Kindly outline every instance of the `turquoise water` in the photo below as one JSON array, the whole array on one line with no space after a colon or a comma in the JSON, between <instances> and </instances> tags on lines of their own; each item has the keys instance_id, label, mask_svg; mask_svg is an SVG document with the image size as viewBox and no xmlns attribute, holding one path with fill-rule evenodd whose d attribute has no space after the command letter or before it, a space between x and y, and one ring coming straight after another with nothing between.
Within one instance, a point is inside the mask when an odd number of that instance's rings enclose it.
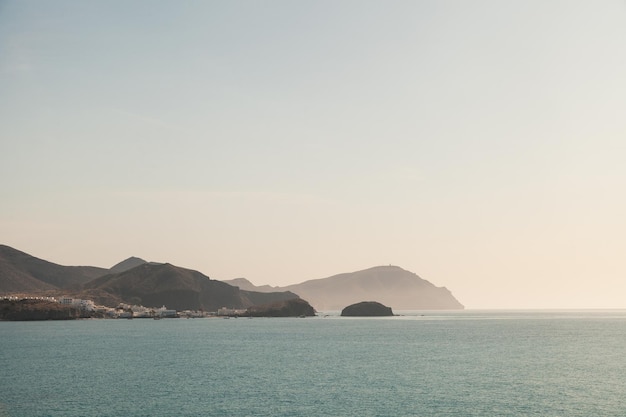
<instances>
[{"instance_id":1,"label":"turquoise water","mask_svg":"<svg viewBox=\"0 0 626 417\"><path fill-rule=\"evenodd\" d=\"M0 322L0 416L22 417L51 416L507 416L626 416L626 311L540 312L465 312L407 312L405 316L386 318L343 318L334 316L300 319L243 319L93 320L58 322Z\"/></svg>"}]
</instances>

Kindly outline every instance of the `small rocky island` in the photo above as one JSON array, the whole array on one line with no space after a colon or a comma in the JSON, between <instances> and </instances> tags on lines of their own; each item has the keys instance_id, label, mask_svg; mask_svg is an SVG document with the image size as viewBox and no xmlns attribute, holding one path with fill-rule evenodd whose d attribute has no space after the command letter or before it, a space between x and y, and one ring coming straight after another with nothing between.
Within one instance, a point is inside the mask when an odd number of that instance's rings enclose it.
<instances>
[{"instance_id":1,"label":"small rocky island","mask_svg":"<svg viewBox=\"0 0 626 417\"><path fill-rule=\"evenodd\" d=\"M315 316L315 309L306 301L299 298L293 298L295 299L277 301L272 303L257 306L249 307L246 312L245 316L256 317L300 317Z\"/></svg>"},{"instance_id":2,"label":"small rocky island","mask_svg":"<svg viewBox=\"0 0 626 417\"><path fill-rule=\"evenodd\" d=\"M384 305L378 302L370 301L364 301L346 307L341 311L341 316L354 317L373 317L392 316L394 315L391 308Z\"/></svg>"}]
</instances>

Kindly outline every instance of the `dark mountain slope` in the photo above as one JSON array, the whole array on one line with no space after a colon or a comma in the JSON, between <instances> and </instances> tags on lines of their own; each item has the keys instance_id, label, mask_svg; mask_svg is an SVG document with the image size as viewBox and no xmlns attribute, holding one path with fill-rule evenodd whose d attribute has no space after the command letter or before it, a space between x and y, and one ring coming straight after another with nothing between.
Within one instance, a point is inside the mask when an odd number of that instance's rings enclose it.
<instances>
[{"instance_id":1,"label":"dark mountain slope","mask_svg":"<svg viewBox=\"0 0 626 417\"><path fill-rule=\"evenodd\" d=\"M298 297L293 294L284 292L278 293L265 294L243 291L220 281L212 280L198 271L182 268L169 264L153 264L145 263L129 270L116 274L109 274L85 284L85 292L94 297L94 301L109 305L113 299L132 304L138 304L150 307L160 307L164 305L171 309L182 310L188 309L214 311L222 307L237 308L245 308L263 302Z\"/></svg>"},{"instance_id":2,"label":"dark mountain slope","mask_svg":"<svg viewBox=\"0 0 626 417\"><path fill-rule=\"evenodd\" d=\"M26 271L21 270L18 266L14 265L11 261L4 258L0 252L0 293L16 293L21 292L30 293L55 289L56 287L39 280L31 275Z\"/></svg>"},{"instance_id":3,"label":"dark mountain slope","mask_svg":"<svg viewBox=\"0 0 626 417\"><path fill-rule=\"evenodd\" d=\"M238 290L242 300L242 304L247 307L254 306L263 305L279 301L291 300L301 298L296 294L289 291L283 291L263 292L243 290Z\"/></svg>"},{"instance_id":4,"label":"dark mountain slope","mask_svg":"<svg viewBox=\"0 0 626 417\"><path fill-rule=\"evenodd\" d=\"M0 245L0 292L30 292L45 291L53 289L78 289L82 284L107 273L107 269L87 266L64 266L52 263L35 257L5 245Z\"/></svg>"}]
</instances>

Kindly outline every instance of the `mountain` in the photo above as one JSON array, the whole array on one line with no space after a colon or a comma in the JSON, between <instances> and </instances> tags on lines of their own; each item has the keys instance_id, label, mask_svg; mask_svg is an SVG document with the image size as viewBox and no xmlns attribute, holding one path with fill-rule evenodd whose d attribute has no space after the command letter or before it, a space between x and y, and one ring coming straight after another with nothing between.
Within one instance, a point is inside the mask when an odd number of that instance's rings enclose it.
<instances>
[{"instance_id":1,"label":"mountain","mask_svg":"<svg viewBox=\"0 0 626 417\"><path fill-rule=\"evenodd\" d=\"M5 245L0 245L0 293L15 293L20 292L29 293L60 289L77 289L84 283L107 273L107 269L88 266L63 266L40 259Z\"/></svg>"},{"instance_id":2,"label":"mountain","mask_svg":"<svg viewBox=\"0 0 626 417\"><path fill-rule=\"evenodd\" d=\"M165 306L176 309L196 309L215 310L222 307L243 308L299 297L305 299L317 310L340 310L349 305L366 300L375 300L397 310L420 309L462 309L463 307L445 287L437 287L413 273L396 266L381 266L355 272L342 274L283 287L255 286L244 278L222 282L210 279L199 272L166 264L149 263L133 256L108 269L86 266L63 266L40 259L5 245L0 245L0 293L25 293L34 294L47 292L52 295L66 295L93 300L103 305L115 305L120 302L156 307Z\"/></svg>"},{"instance_id":3,"label":"mountain","mask_svg":"<svg viewBox=\"0 0 626 417\"><path fill-rule=\"evenodd\" d=\"M299 297L295 294L288 292L261 293L241 290L223 282L211 279L200 272L175 266L168 263L163 264L143 263L131 269L118 273L109 274L95 279L85 284L83 294L98 303L106 305L112 305L121 302L142 305L149 307L159 307L164 305L171 309L182 310L200 310L215 311L221 307L236 308L245 308L255 305Z\"/></svg>"},{"instance_id":4,"label":"mountain","mask_svg":"<svg viewBox=\"0 0 626 417\"><path fill-rule=\"evenodd\" d=\"M118 263L108 270L112 273L119 273L124 272L133 268L140 265L147 263L148 262L140 258L134 257L130 257L125 260Z\"/></svg>"},{"instance_id":5,"label":"mountain","mask_svg":"<svg viewBox=\"0 0 626 417\"><path fill-rule=\"evenodd\" d=\"M449 290L444 287L438 287L414 274L399 267L391 266L379 266L356 272L339 274L326 278L311 280L284 287L270 287L274 291L291 291L307 301L318 311L329 310L341 310L347 306L366 300L375 300L396 310L445 309L464 309L463 305L456 300ZM255 287L260 292L269 286Z\"/></svg>"},{"instance_id":6,"label":"mountain","mask_svg":"<svg viewBox=\"0 0 626 417\"><path fill-rule=\"evenodd\" d=\"M280 291L279 287L274 287L267 285L260 286L256 286L248 280L244 278L237 278L230 280L222 280L222 282L226 282L230 285L238 287L243 290L262 292L271 292Z\"/></svg>"},{"instance_id":7,"label":"mountain","mask_svg":"<svg viewBox=\"0 0 626 417\"><path fill-rule=\"evenodd\" d=\"M321 279L306 281L302 283L288 286L280 289L291 291L310 302L318 310L340 310L349 305L366 300L375 300L396 310L443 309L460 309L464 308L445 287L438 287L416 275L397 266L377 266L359 272L345 273Z\"/></svg>"}]
</instances>

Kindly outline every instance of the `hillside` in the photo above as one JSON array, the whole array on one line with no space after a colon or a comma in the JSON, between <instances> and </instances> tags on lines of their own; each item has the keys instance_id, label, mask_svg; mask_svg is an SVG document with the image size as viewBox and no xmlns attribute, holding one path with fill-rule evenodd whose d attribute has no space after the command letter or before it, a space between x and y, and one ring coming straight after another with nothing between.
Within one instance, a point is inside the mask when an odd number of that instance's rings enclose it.
<instances>
[{"instance_id":1,"label":"hillside","mask_svg":"<svg viewBox=\"0 0 626 417\"><path fill-rule=\"evenodd\" d=\"M105 275L85 284L83 294L88 295L97 303L111 305L120 302L143 305L147 307L159 307L163 305L175 310L200 310L215 311L221 307L238 308L246 308L253 305L294 298L298 298L295 294L287 292L271 293L260 293L241 290L220 281L212 280L200 272L175 266L170 264L157 264L146 263L120 273Z\"/></svg>"},{"instance_id":2,"label":"hillside","mask_svg":"<svg viewBox=\"0 0 626 417\"><path fill-rule=\"evenodd\" d=\"M63 266L40 259L5 245L0 245L0 292L4 293L27 292L38 292L59 289L77 289L84 283L108 273L107 269L88 266Z\"/></svg>"},{"instance_id":3,"label":"hillside","mask_svg":"<svg viewBox=\"0 0 626 417\"><path fill-rule=\"evenodd\" d=\"M148 262L138 257L130 257L122 261L110 268L110 273L119 273L124 272L131 269Z\"/></svg>"},{"instance_id":4,"label":"hillside","mask_svg":"<svg viewBox=\"0 0 626 417\"><path fill-rule=\"evenodd\" d=\"M445 287L437 287L428 281L413 273L396 266L379 266L356 272L339 274L326 278L311 280L284 287L268 287L275 291L291 291L307 301L317 310L340 310L349 305L365 300L375 300L397 310L442 309L460 309L464 308ZM269 286L255 287L261 291ZM242 285L249 281L237 281Z\"/></svg>"}]
</instances>

